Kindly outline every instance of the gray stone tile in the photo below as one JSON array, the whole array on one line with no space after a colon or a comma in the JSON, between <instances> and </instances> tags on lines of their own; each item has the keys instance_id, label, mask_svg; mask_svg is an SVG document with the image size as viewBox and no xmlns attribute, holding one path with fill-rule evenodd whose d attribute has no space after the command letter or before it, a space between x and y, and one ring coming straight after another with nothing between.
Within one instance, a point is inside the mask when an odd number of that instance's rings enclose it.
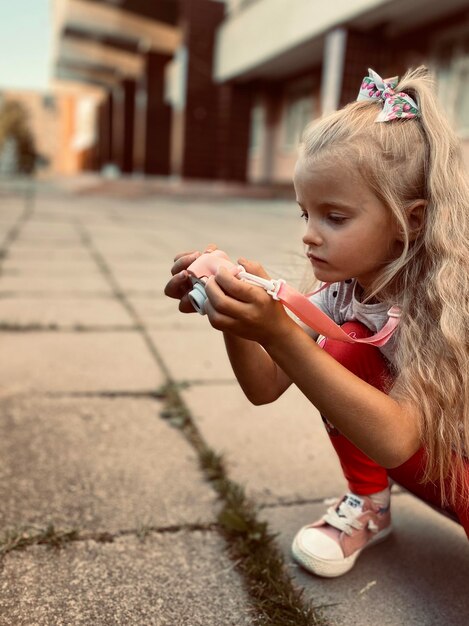
<instances>
[{"instance_id":1,"label":"gray stone tile","mask_svg":"<svg viewBox=\"0 0 469 626\"><path fill-rule=\"evenodd\" d=\"M197 533L153 534L142 543L132 537L116 539L113 543L102 544L89 541L70 544L58 552L39 546L20 553L11 553L5 558L0 586L0 608L3 626L45 626L64 624L79 626L124 626L140 624L150 626L245 626L254 623L245 593L232 565L224 553L223 544L215 533Z\"/></svg>"},{"instance_id":2,"label":"gray stone tile","mask_svg":"<svg viewBox=\"0 0 469 626\"><path fill-rule=\"evenodd\" d=\"M13 326L26 327L31 326L54 327L64 329L82 328L91 327L116 328L114 327L129 328L136 326L120 302L109 298L47 298L5 297L0 299L0 326Z\"/></svg>"},{"instance_id":3,"label":"gray stone tile","mask_svg":"<svg viewBox=\"0 0 469 626\"><path fill-rule=\"evenodd\" d=\"M84 293L112 295L112 290L108 282L96 269L94 273L76 274L72 276L66 273L59 275L50 275L42 274L34 275L30 274L18 275L3 275L0 279L0 293L14 293L29 294L33 293L48 294L54 294L61 293L65 294Z\"/></svg>"},{"instance_id":4,"label":"gray stone tile","mask_svg":"<svg viewBox=\"0 0 469 626\"><path fill-rule=\"evenodd\" d=\"M467 593L469 576L469 549L464 531L457 525L408 494L393 495L393 513L394 533L385 541L364 551L351 571L340 578L326 579L310 575L294 562L290 555L291 542L299 528L317 519L325 512L326 506L322 503L298 506L265 508L261 514L273 532L278 533L277 541L284 554L291 573L299 585L304 588L305 598L315 606L322 606L325 617L335 626L407 626L411 624L430 626L465 626L469 612L469 597Z\"/></svg>"},{"instance_id":5,"label":"gray stone tile","mask_svg":"<svg viewBox=\"0 0 469 626\"><path fill-rule=\"evenodd\" d=\"M173 330L151 330L150 334L159 352L162 356L174 379L179 380L201 380L205 381L216 380L227 381L235 378L225 350L223 336L209 325L207 330L194 333L181 332ZM199 323L204 324L208 320L202 319Z\"/></svg>"},{"instance_id":6,"label":"gray stone tile","mask_svg":"<svg viewBox=\"0 0 469 626\"><path fill-rule=\"evenodd\" d=\"M317 410L296 388L292 387L276 402L266 406L254 406L248 402L236 383L232 385L204 385L192 387L184 392L184 398L204 438L213 449L224 454L231 478L246 486L248 494L259 502L293 501L333 496L342 492L345 484L338 462Z\"/></svg>"},{"instance_id":7,"label":"gray stone tile","mask_svg":"<svg viewBox=\"0 0 469 626\"><path fill-rule=\"evenodd\" d=\"M93 274L97 273L97 264L90 256L87 260L82 258L77 260L69 259L51 260L47 258L40 261L32 258L26 259L20 259L12 260L8 256L2 264L2 275L26 275L30 276L35 275L51 276L64 275L74 278L78 275Z\"/></svg>"},{"instance_id":8,"label":"gray stone tile","mask_svg":"<svg viewBox=\"0 0 469 626\"><path fill-rule=\"evenodd\" d=\"M83 262L89 261L92 258L89 251L83 247L76 247L50 248L45 251L40 248L33 248L29 247L19 249L14 246L9 249L7 258L9 263L27 263L31 262L37 264L38 266L42 264L47 265L53 262L58 264L72 261Z\"/></svg>"},{"instance_id":9,"label":"gray stone tile","mask_svg":"<svg viewBox=\"0 0 469 626\"><path fill-rule=\"evenodd\" d=\"M143 323L148 327L183 332L209 331L210 327L207 318L196 313L190 314L183 314L178 309L178 301L161 295L153 297L135 294L127 294L128 300L136 311Z\"/></svg>"},{"instance_id":10,"label":"gray stone tile","mask_svg":"<svg viewBox=\"0 0 469 626\"><path fill-rule=\"evenodd\" d=\"M164 377L152 358L146 345L138 333L122 331L117 333L81 332L46 332L2 333L2 349L0 353L0 389L19 392L30 391L53 392L119 392L152 391L164 382Z\"/></svg>"},{"instance_id":11,"label":"gray stone tile","mask_svg":"<svg viewBox=\"0 0 469 626\"><path fill-rule=\"evenodd\" d=\"M151 269L151 265L147 265L146 269L140 272L130 273L125 273L119 272L117 280L119 285L124 291L133 293L137 292L151 292L151 293L159 296L163 293L164 285L162 277L158 273Z\"/></svg>"},{"instance_id":12,"label":"gray stone tile","mask_svg":"<svg viewBox=\"0 0 469 626\"><path fill-rule=\"evenodd\" d=\"M0 443L0 528L4 530L34 524L45 528L49 522L60 528L114 532L121 530L137 530L142 526L163 526L212 522L215 518L215 494L202 477L195 454L180 433L159 417L160 403L146 399L95 399L47 399L30 396L1 400Z\"/></svg>"}]
</instances>

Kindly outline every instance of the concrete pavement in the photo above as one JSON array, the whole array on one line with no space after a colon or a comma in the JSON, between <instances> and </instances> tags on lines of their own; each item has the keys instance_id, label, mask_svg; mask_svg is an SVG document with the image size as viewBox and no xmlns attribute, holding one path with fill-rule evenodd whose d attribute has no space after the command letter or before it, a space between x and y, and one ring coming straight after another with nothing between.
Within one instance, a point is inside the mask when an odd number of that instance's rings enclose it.
<instances>
[{"instance_id":1,"label":"concrete pavement","mask_svg":"<svg viewBox=\"0 0 469 626\"><path fill-rule=\"evenodd\" d=\"M34 202L27 204L23 195L0 189L0 237L3 253L0 281L0 321L2 348L0 355L0 495L4 553L0 589L0 625L87 624L240 625L257 623L250 599L216 529L216 495L199 470L195 452L181 434L160 417L162 404L154 395L170 374L174 381L187 384L182 395L206 444L225 456L229 477L246 488L276 536L287 567L305 593L305 600L319 607L331 625L465 625L469 622L469 549L462 529L407 494L397 491L393 503L396 532L388 541L362 554L353 572L337 580L316 579L297 568L288 552L295 531L324 511L323 499L342 493L344 482L315 409L293 388L271 407L252 407L238 390L219 336L201 316L178 314L176 303L162 296L174 253L214 241L231 255L259 259L273 276L281 276L298 286L304 278L299 211L288 200L224 198L213 192L203 200L186 193L184 198L166 195L96 193L40 186ZM37 539L52 524L57 534L76 529L78 537L55 552ZM37 538L21 550L4 548L19 545L22 534Z\"/></svg>"}]
</instances>

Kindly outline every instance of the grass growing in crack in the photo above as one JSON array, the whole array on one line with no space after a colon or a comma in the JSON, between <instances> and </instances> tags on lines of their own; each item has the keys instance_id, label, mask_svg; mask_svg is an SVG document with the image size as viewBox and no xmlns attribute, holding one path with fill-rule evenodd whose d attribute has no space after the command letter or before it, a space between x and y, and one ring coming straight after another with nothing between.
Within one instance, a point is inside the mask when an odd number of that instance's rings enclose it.
<instances>
[{"instance_id":1,"label":"grass growing in crack","mask_svg":"<svg viewBox=\"0 0 469 626\"><path fill-rule=\"evenodd\" d=\"M228 544L230 556L244 579L258 617L257 624L264 626L325 626L326 622L319 614L317 609L306 607L302 597L303 593L294 586L285 566L282 556L275 542L275 536L269 532L267 523L258 520L256 507L247 497L242 487L229 479L221 456L208 447L191 418L190 413L179 393L180 386L173 383L169 383L158 390L157 396L166 402L160 415L182 430L189 441L197 451L201 468L206 478L210 482L217 493L222 504L218 517L219 527Z\"/></svg>"},{"instance_id":2,"label":"grass growing in crack","mask_svg":"<svg viewBox=\"0 0 469 626\"><path fill-rule=\"evenodd\" d=\"M5 322L0 324L0 331L5 332L24 332L47 331L55 331L59 329L58 325L54 323L44 325L35 323L28 324L12 323Z\"/></svg>"},{"instance_id":3,"label":"grass growing in crack","mask_svg":"<svg viewBox=\"0 0 469 626\"><path fill-rule=\"evenodd\" d=\"M285 566L283 559L275 542L275 535L269 532L267 523L258 519L256 507L246 496L242 487L224 477L218 477L214 482L214 486L224 504L217 518L228 544L231 557L237 564L237 568L243 575L260 616L260 622L266 626L319 626L325 623L316 610L306 607L302 599L302 592L295 588Z\"/></svg>"},{"instance_id":4,"label":"grass growing in crack","mask_svg":"<svg viewBox=\"0 0 469 626\"><path fill-rule=\"evenodd\" d=\"M178 391L188 386L184 383L178 384L172 383L168 383L156 391L156 397L159 398L164 399L164 404L163 408L160 412L160 417L166 420L172 425L177 428L183 429L186 425L190 423L190 415L188 410L181 398Z\"/></svg>"},{"instance_id":5,"label":"grass growing in crack","mask_svg":"<svg viewBox=\"0 0 469 626\"><path fill-rule=\"evenodd\" d=\"M58 548L69 542L78 540L78 531L74 529L66 531L57 530L51 523L44 528L29 527L7 530L0 538L0 557L14 550L20 550L32 545L47 545L51 547Z\"/></svg>"}]
</instances>

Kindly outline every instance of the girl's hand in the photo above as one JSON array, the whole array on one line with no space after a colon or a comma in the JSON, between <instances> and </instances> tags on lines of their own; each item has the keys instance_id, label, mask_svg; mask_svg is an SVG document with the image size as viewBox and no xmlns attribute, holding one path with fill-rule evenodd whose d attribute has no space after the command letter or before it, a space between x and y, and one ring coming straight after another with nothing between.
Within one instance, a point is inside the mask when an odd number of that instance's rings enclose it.
<instances>
[{"instance_id":1,"label":"girl's hand","mask_svg":"<svg viewBox=\"0 0 469 626\"><path fill-rule=\"evenodd\" d=\"M246 339L256 341L261 344L268 343L270 339L278 335L287 324L294 323L286 313L282 304L275 300L260 287L250 284L235 277L222 266L215 276L209 278L205 286L208 298L205 307L211 325L218 330L230 333ZM237 261L245 267L246 271L266 279L270 278L260 264L242 259Z\"/></svg>"},{"instance_id":2,"label":"girl's hand","mask_svg":"<svg viewBox=\"0 0 469 626\"><path fill-rule=\"evenodd\" d=\"M186 270L201 254L199 251L194 251L190 252L184 252L177 255L174 259L174 263L171 269L171 273L174 277L165 285L164 293L169 297L180 300L179 305L179 310L184 313L194 313L195 310L190 301L188 295L192 288L192 283ZM206 248L204 252L211 252L217 249L216 244L209 244Z\"/></svg>"}]
</instances>

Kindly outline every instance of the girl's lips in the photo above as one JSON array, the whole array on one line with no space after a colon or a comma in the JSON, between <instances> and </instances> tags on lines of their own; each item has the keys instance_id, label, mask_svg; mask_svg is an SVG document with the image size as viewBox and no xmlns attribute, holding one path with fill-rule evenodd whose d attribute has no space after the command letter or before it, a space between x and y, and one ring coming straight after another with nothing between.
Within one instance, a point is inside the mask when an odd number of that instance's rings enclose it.
<instances>
[{"instance_id":1,"label":"girl's lips","mask_svg":"<svg viewBox=\"0 0 469 626\"><path fill-rule=\"evenodd\" d=\"M326 261L320 258L313 255L307 255L311 262L314 263L327 263Z\"/></svg>"}]
</instances>

